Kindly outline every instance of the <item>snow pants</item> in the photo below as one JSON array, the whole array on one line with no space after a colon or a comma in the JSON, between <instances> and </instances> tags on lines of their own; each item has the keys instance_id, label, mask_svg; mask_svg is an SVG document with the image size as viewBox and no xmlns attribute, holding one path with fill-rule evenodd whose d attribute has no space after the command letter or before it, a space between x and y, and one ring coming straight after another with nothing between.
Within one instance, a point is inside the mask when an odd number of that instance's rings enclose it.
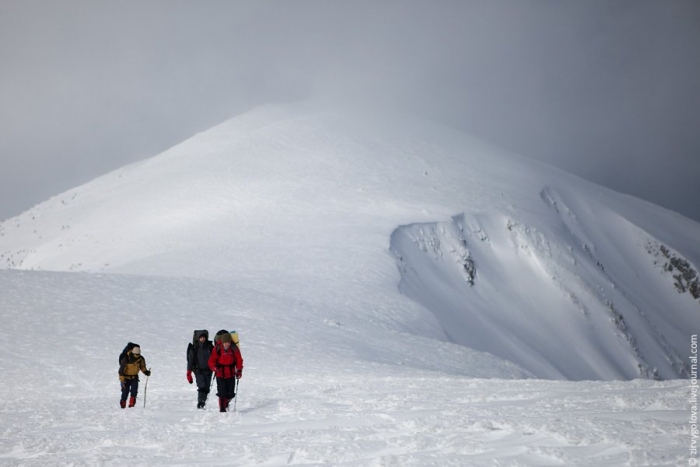
<instances>
[{"instance_id":1,"label":"snow pants","mask_svg":"<svg viewBox=\"0 0 700 467\"><path fill-rule=\"evenodd\" d=\"M194 373L198 390L198 402L202 403L206 402L207 396L210 392L212 380L212 376L213 372L209 371L199 370L195 370Z\"/></svg>"},{"instance_id":2,"label":"snow pants","mask_svg":"<svg viewBox=\"0 0 700 467\"><path fill-rule=\"evenodd\" d=\"M121 400L126 401L130 393L131 397L136 398L138 391L139 380L138 376L131 379L127 379L122 383L121 388L122 388L121 395Z\"/></svg>"},{"instance_id":3,"label":"snow pants","mask_svg":"<svg viewBox=\"0 0 700 467\"><path fill-rule=\"evenodd\" d=\"M236 377L228 378L221 378L217 377L217 396L224 399L230 400L235 398L236 392Z\"/></svg>"}]
</instances>

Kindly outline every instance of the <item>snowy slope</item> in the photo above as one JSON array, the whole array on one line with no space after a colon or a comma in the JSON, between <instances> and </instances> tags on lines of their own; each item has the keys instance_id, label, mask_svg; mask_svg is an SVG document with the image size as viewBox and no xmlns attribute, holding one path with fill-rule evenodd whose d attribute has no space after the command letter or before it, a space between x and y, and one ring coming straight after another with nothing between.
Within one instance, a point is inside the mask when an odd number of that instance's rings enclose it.
<instances>
[{"instance_id":1,"label":"snowy slope","mask_svg":"<svg viewBox=\"0 0 700 467\"><path fill-rule=\"evenodd\" d=\"M327 312L329 319L364 327L368 322L379 328L460 345L508 360L538 378L574 379L687 378L686 344L700 323L700 301L688 291L680 293L672 272L663 268L672 258L687 265L690 276L700 263L700 225L655 206L610 191L544 165L500 151L461 133L398 115L329 111L308 104L263 107L224 123L150 159L113 172L49 200L0 225L0 260L11 269L96 272L198 278L229 282Z\"/></svg>"},{"instance_id":2,"label":"snowy slope","mask_svg":"<svg viewBox=\"0 0 700 467\"><path fill-rule=\"evenodd\" d=\"M228 282L185 278L30 271L0 271L0 369L3 375L0 396L0 465L5 466L284 466L518 466L687 465L690 442L689 381L574 382L528 379L514 366L454 344L402 334L365 323L338 322L334 310ZM196 410L196 389L185 380L185 349L193 329L205 327L212 332L229 324L239 330L245 366L235 413ZM140 343L151 373L144 395L145 378L135 409L118 408L117 355L128 339Z\"/></svg>"}]
</instances>

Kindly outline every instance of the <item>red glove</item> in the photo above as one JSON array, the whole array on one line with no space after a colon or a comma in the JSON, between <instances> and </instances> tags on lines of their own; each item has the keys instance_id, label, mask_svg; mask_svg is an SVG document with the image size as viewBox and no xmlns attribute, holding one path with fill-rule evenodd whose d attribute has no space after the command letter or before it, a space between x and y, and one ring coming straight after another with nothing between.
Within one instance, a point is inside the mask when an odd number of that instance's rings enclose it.
<instances>
[{"instance_id":1,"label":"red glove","mask_svg":"<svg viewBox=\"0 0 700 467\"><path fill-rule=\"evenodd\" d=\"M236 378L240 379L241 377L242 379L242 370L240 369L239 368L236 372Z\"/></svg>"},{"instance_id":2,"label":"red glove","mask_svg":"<svg viewBox=\"0 0 700 467\"><path fill-rule=\"evenodd\" d=\"M187 370L187 381L191 384L193 383L193 379L191 370Z\"/></svg>"}]
</instances>

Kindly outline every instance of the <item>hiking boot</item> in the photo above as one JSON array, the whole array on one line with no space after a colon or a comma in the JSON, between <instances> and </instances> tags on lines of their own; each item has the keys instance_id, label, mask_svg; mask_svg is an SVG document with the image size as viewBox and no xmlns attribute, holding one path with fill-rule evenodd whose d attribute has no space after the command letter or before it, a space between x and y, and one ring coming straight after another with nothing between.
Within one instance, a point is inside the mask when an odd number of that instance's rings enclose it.
<instances>
[{"instance_id":1,"label":"hiking boot","mask_svg":"<svg viewBox=\"0 0 700 467\"><path fill-rule=\"evenodd\" d=\"M129 400L129 405L128 405L130 408L135 406L136 400L136 398L135 397L131 397Z\"/></svg>"},{"instance_id":2,"label":"hiking boot","mask_svg":"<svg viewBox=\"0 0 700 467\"><path fill-rule=\"evenodd\" d=\"M126 406L126 400L120 400L120 406L123 410Z\"/></svg>"},{"instance_id":3,"label":"hiking boot","mask_svg":"<svg viewBox=\"0 0 700 467\"><path fill-rule=\"evenodd\" d=\"M226 412L227 410L227 401L225 398L219 397L219 411L222 412Z\"/></svg>"},{"instance_id":4,"label":"hiking boot","mask_svg":"<svg viewBox=\"0 0 700 467\"><path fill-rule=\"evenodd\" d=\"M198 394L198 402L197 407L200 408L204 408L206 403L207 396L207 392L199 391Z\"/></svg>"}]
</instances>

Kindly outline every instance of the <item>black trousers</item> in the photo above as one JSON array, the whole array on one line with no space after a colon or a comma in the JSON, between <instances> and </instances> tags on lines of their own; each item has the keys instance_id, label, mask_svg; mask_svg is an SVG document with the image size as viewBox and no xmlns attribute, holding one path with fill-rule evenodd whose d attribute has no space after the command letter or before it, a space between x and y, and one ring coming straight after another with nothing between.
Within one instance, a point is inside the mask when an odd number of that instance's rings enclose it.
<instances>
[{"instance_id":1,"label":"black trousers","mask_svg":"<svg viewBox=\"0 0 700 467\"><path fill-rule=\"evenodd\" d=\"M121 395L121 400L126 401L130 393L132 397L136 398L138 391L139 380L137 376L131 379L127 379L122 383L121 388L122 388Z\"/></svg>"},{"instance_id":2,"label":"black trousers","mask_svg":"<svg viewBox=\"0 0 700 467\"><path fill-rule=\"evenodd\" d=\"M225 379L217 377L217 396L226 399L233 399L236 394L236 378L234 377Z\"/></svg>"},{"instance_id":3,"label":"black trousers","mask_svg":"<svg viewBox=\"0 0 700 467\"><path fill-rule=\"evenodd\" d=\"M198 390L198 401L201 403L206 402L207 396L210 391L212 380L212 376L213 372L200 370L195 370L194 373Z\"/></svg>"}]
</instances>

